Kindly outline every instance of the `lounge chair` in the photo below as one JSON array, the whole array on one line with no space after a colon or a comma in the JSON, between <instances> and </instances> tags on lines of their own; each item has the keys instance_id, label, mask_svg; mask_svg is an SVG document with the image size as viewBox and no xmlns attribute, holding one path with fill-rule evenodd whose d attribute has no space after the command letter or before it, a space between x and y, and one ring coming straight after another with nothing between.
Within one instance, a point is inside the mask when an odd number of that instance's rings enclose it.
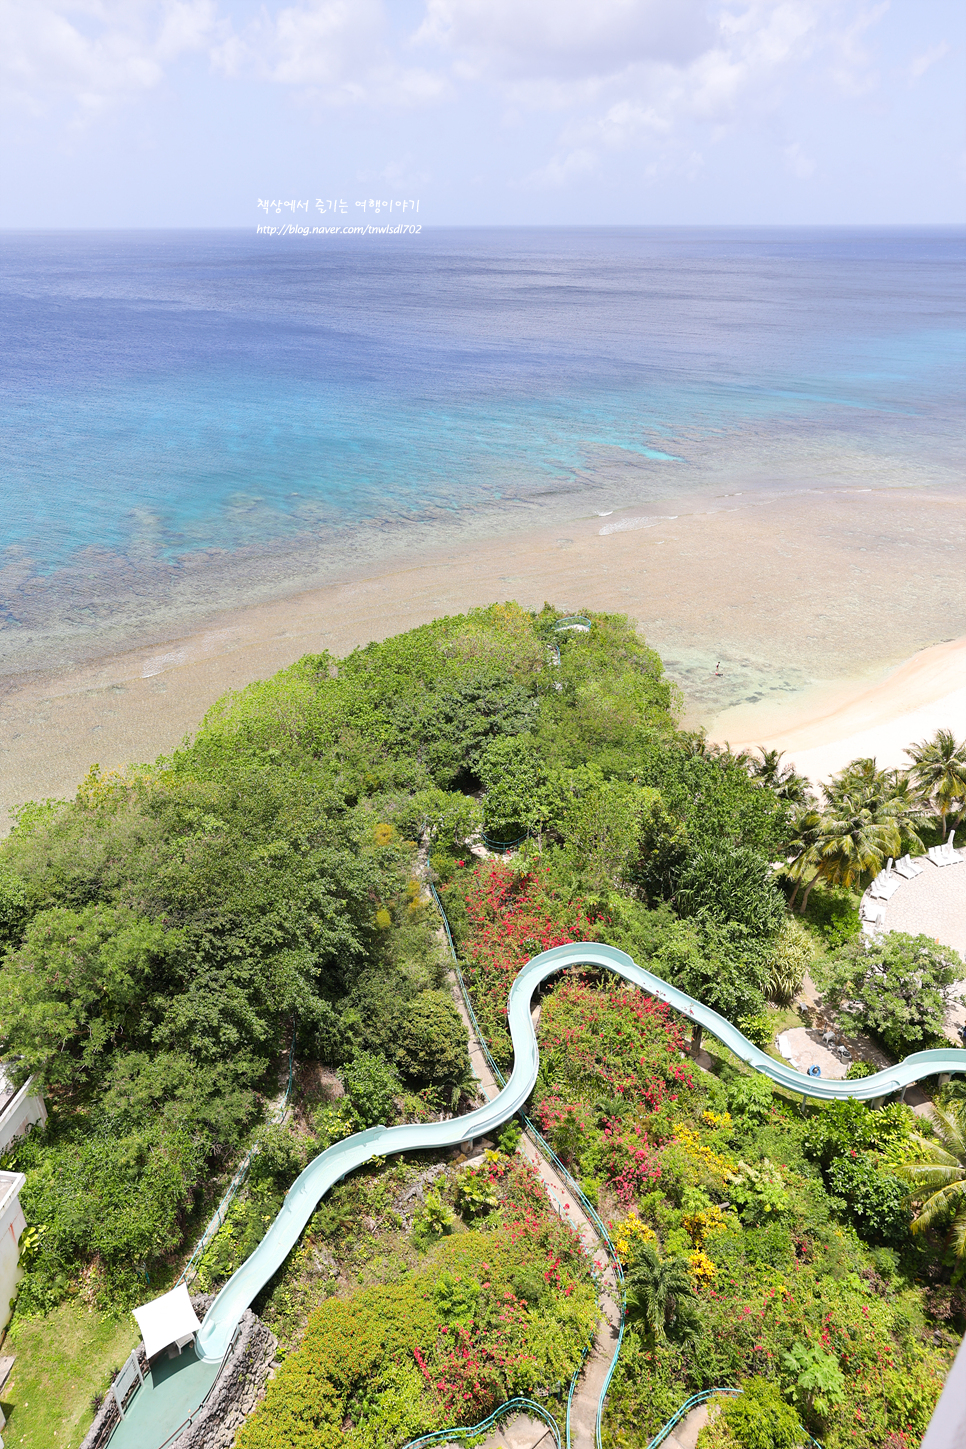
<instances>
[{"instance_id":1,"label":"lounge chair","mask_svg":"<svg viewBox=\"0 0 966 1449\"><path fill-rule=\"evenodd\" d=\"M860 909L860 916L863 924L872 927L881 927L884 922L884 908L873 900L864 899Z\"/></svg>"},{"instance_id":2,"label":"lounge chair","mask_svg":"<svg viewBox=\"0 0 966 1449\"><path fill-rule=\"evenodd\" d=\"M923 872L924 866L913 859L908 853L895 863L895 872L905 879L913 879Z\"/></svg>"},{"instance_id":3,"label":"lounge chair","mask_svg":"<svg viewBox=\"0 0 966 1449\"><path fill-rule=\"evenodd\" d=\"M964 858L955 851L955 831L951 830L947 841L937 846L930 847L927 853L934 864L941 867L961 863Z\"/></svg>"},{"instance_id":4,"label":"lounge chair","mask_svg":"<svg viewBox=\"0 0 966 1449\"><path fill-rule=\"evenodd\" d=\"M882 870L872 883L869 889L869 894L878 899L885 901L889 900L902 883L903 877Z\"/></svg>"}]
</instances>

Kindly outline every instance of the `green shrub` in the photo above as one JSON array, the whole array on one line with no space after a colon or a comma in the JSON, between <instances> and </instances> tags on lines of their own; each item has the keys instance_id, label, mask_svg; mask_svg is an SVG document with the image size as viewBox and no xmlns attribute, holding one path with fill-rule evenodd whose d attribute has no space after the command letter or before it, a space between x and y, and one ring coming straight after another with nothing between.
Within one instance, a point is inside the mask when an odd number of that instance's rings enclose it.
<instances>
[{"instance_id":1,"label":"green shrub","mask_svg":"<svg viewBox=\"0 0 966 1449\"><path fill-rule=\"evenodd\" d=\"M745 1219L752 1222L779 1216L789 1209L790 1201L781 1167L765 1157L757 1167L739 1161L736 1172L727 1178L728 1188L733 1203Z\"/></svg>"},{"instance_id":2,"label":"green shrub","mask_svg":"<svg viewBox=\"0 0 966 1449\"><path fill-rule=\"evenodd\" d=\"M737 1076L727 1087L727 1108L733 1117L761 1123L769 1120L774 1103L771 1085L768 1079L758 1074Z\"/></svg>"},{"instance_id":3,"label":"green shrub","mask_svg":"<svg viewBox=\"0 0 966 1449\"><path fill-rule=\"evenodd\" d=\"M413 1232L417 1243L426 1243L451 1232L456 1222L456 1215L443 1198L440 1190L431 1188L426 1192L422 1206L414 1219Z\"/></svg>"},{"instance_id":4,"label":"green shrub","mask_svg":"<svg viewBox=\"0 0 966 1449\"><path fill-rule=\"evenodd\" d=\"M830 1193L842 1203L846 1217L865 1241L878 1245L900 1245L907 1237L911 1219L905 1187L895 1175L878 1169L868 1155L853 1148L849 1153L834 1160L827 1170L826 1181Z\"/></svg>"},{"instance_id":5,"label":"green shrub","mask_svg":"<svg viewBox=\"0 0 966 1449\"><path fill-rule=\"evenodd\" d=\"M769 999L780 1006L788 1007L801 990L805 975L812 963L814 956L812 941L806 928L792 917L786 917L778 933L770 943L766 958L767 984L766 990Z\"/></svg>"},{"instance_id":6,"label":"green shrub","mask_svg":"<svg viewBox=\"0 0 966 1449\"><path fill-rule=\"evenodd\" d=\"M498 1206L499 1196L488 1173L482 1170L467 1168L457 1177L456 1204L459 1211L463 1216L471 1219L486 1215Z\"/></svg>"},{"instance_id":7,"label":"green shrub","mask_svg":"<svg viewBox=\"0 0 966 1449\"><path fill-rule=\"evenodd\" d=\"M506 1122L499 1132L497 1139L499 1150L511 1157L516 1152L523 1134L523 1126L517 1117L513 1117Z\"/></svg>"},{"instance_id":8,"label":"green shrub","mask_svg":"<svg viewBox=\"0 0 966 1449\"><path fill-rule=\"evenodd\" d=\"M706 916L732 922L744 927L758 936L772 936L777 933L785 918L784 898L769 869L767 859L755 849L744 846L725 847L708 845L691 852L686 859L678 877L676 901L680 913L685 916Z\"/></svg>"},{"instance_id":9,"label":"green shrub","mask_svg":"<svg viewBox=\"0 0 966 1449\"><path fill-rule=\"evenodd\" d=\"M962 958L951 948L938 946L933 938L890 931L872 941L844 945L817 970L828 1007L835 1011L843 1030L852 1031L858 1028L876 1035L890 1051L901 1057L927 1047L943 1037L945 1015L953 996L953 988L966 972Z\"/></svg>"},{"instance_id":10,"label":"green shrub","mask_svg":"<svg viewBox=\"0 0 966 1449\"><path fill-rule=\"evenodd\" d=\"M828 1170L834 1160L856 1151L874 1151L890 1158L901 1152L913 1130L914 1118L910 1108L901 1103L892 1103L876 1110L852 1098L830 1103L818 1109L808 1122L803 1137L803 1147L806 1154Z\"/></svg>"},{"instance_id":11,"label":"green shrub","mask_svg":"<svg viewBox=\"0 0 966 1449\"><path fill-rule=\"evenodd\" d=\"M782 1357L782 1369L796 1405L804 1416L823 1424L831 1412L845 1402L845 1378L835 1356L815 1344L798 1342Z\"/></svg>"},{"instance_id":12,"label":"green shrub","mask_svg":"<svg viewBox=\"0 0 966 1449\"><path fill-rule=\"evenodd\" d=\"M861 935L861 922L859 916L859 897L846 887L831 887L820 881L810 893L806 913L806 920L818 929L828 946L834 949L846 944Z\"/></svg>"},{"instance_id":13,"label":"green shrub","mask_svg":"<svg viewBox=\"0 0 966 1449\"><path fill-rule=\"evenodd\" d=\"M797 1449L802 1437L801 1426L794 1411L785 1401L777 1385L757 1376L746 1381L741 1395L723 1401L720 1411L735 1444L742 1449Z\"/></svg>"},{"instance_id":14,"label":"green shrub","mask_svg":"<svg viewBox=\"0 0 966 1449\"><path fill-rule=\"evenodd\" d=\"M737 1025L744 1035L755 1045L763 1050L772 1044L773 1030L771 1021L766 1012L761 1012L739 1018Z\"/></svg>"},{"instance_id":15,"label":"green shrub","mask_svg":"<svg viewBox=\"0 0 966 1449\"><path fill-rule=\"evenodd\" d=\"M360 1051L341 1072L346 1101L354 1114L358 1130L378 1125L391 1125L395 1115L395 1096L401 1091L401 1085L394 1069L382 1058L370 1052Z\"/></svg>"},{"instance_id":16,"label":"green shrub","mask_svg":"<svg viewBox=\"0 0 966 1449\"><path fill-rule=\"evenodd\" d=\"M468 1042L467 1029L450 995L440 990L427 990L419 993L406 1007L398 1027L396 1059L400 1070L408 1076L423 1082L460 1082L469 1070Z\"/></svg>"},{"instance_id":17,"label":"green shrub","mask_svg":"<svg viewBox=\"0 0 966 1449\"><path fill-rule=\"evenodd\" d=\"M656 954L653 969L661 976L732 1021L759 1013L764 1008L765 946L746 926L704 918L677 923L664 937Z\"/></svg>"}]
</instances>

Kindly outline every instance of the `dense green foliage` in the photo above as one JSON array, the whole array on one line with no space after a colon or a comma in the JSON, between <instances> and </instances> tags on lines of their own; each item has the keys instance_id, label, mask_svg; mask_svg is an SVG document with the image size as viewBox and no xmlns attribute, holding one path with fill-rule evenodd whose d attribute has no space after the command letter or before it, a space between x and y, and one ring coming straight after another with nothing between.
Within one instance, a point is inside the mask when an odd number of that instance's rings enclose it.
<instances>
[{"instance_id":1,"label":"dense green foliage","mask_svg":"<svg viewBox=\"0 0 966 1449\"><path fill-rule=\"evenodd\" d=\"M443 958L414 873L415 839L425 827L450 846L476 825L478 810L453 784L470 784L487 748L537 725L556 733L576 757L591 738L627 739L670 727L660 665L620 620L601 622L602 642L566 674L565 698L550 688L545 620L506 606L435 624L336 662L313 656L213 708L193 743L158 764L104 777L94 768L73 802L26 809L0 852L0 922L7 951L0 977L0 1031L5 1055L43 1081L52 1110L48 1131L14 1154L29 1178L21 1198L29 1219L43 1228L21 1297L21 1308L46 1306L84 1280L103 1302L127 1302L142 1290L145 1271L155 1283L279 1086L279 1074L293 1030L299 1057L343 1067L366 1052L383 1064L383 1088L347 1092L357 1122L388 1117L393 1092L433 1088L448 1096L461 1090L468 1068L464 1028L443 987Z\"/></svg>"},{"instance_id":2,"label":"dense green foliage","mask_svg":"<svg viewBox=\"0 0 966 1449\"><path fill-rule=\"evenodd\" d=\"M415 1218L412 1237L427 1253L413 1261L411 1245L396 1238L392 1281L370 1282L349 1296L333 1295L311 1313L298 1350L287 1359L269 1389L264 1403L243 1429L238 1443L246 1449L387 1449L435 1428L473 1422L511 1395L540 1393L551 1409L563 1414L570 1380L592 1331L597 1312L587 1263L575 1234L553 1214L540 1184L529 1169L493 1153L481 1170L466 1169L423 1193L424 1206ZM330 1207L319 1212L308 1231L309 1248L324 1235L346 1252L340 1229L338 1194ZM371 1192L366 1200L367 1215L380 1212Z\"/></svg>"},{"instance_id":3,"label":"dense green foliage","mask_svg":"<svg viewBox=\"0 0 966 1449\"><path fill-rule=\"evenodd\" d=\"M871 943L855 941L840 948L824 964L818 975L828 1006L836 1012L845 1030L860 1028L876 1036L898 1057L944 1043L943 1019L951 998L951 988L963 976L964 966L957 952L924 935L914 937L892 930Z\"/></svg>"},{"instance_id":4,"label":"dense green foliage","mask_svg":"<svg viewBox=\"0 0 966 1449\"><path fill-rule=\"evenodd\" d=\"M796 1414L783 1398L776 1384L762 1377L752 1377L744 1384L742 1394L733 1398L723 1398L719 1404L720 1424L702 1432L698 1442L701 1449L751 1449L797 1449L802 1441L802 1430Z\"/></svg>"},{"instance_id":5,"label":"dense green foliage","mask_svg":"<svg viewBox=\"0 0 966 1449\"><path fill-rule=\"evenodd\" d=\"M677 730L662 664L621 616L593 615L589 630L553 635L558 613L502 605L434 623L338 660L316 655L219 702L181 751L118 776L92 771L74 800L26 807L0 853L0 1047L19 1075L43 1081L51 1120L7 1157L28 1176L21 1197L28 1220L19 1311L46 1311L66 1296L119 1309L171 1282L244 1149L256 1142L250 1178L202 1262L201 1286L216 1287L250 1253L309 1157L361 1127L453 1111L473 1096L464 1024L452 1000L436 914L425 890L426 859L440 886L480 1022L498 1062L510 1064L505 1006L511 979L534 952L573 939L607 940L726 1015L767 1048L775 1027L768 1000L789 1008L810 969L842 1014L898 1052L930 1043L958 965L924 939L859 949L853 888L925 825L908 781L858 761L814 809L804 785L769 755L752 761ZM875 1449L892 1432L921 1432L964 1311L945 1234L954 1228L912 1203L921 1232L911 1237L906 1158L929 1158L902 1105L874 1113L850 1104L806 1115L717 1051L710 1074L689 1060L683 1023L645 994L590 973L548 987L541 1002L541 1065L531 1112L613 1228L627 1270L629 1323L605 1428L610 1449L639 1449L687 1393L721 1382L747 1386L715 1421L722 1449L758 1443L753 1425L767 1413L776 1447L800 1419L832 1449ZM258 1305L291 1353L243 1438L249 1449L293 1449L303 1444L393 1445L422 1430L484 1414L509 1392L548 1390L556 1408L594 1322L587 1264L518 1157L417 1180L411 1165L374 1163L334 1190ZM294 1041L293 1115L284 1127L265 1124L285 1086ZM492 840L526 839L513 857L479 859L479 829ZM805 898L804 922L790 920L782 889ZM499 1146L513 1154L520 1129L508 1124ZM930 776L939 814L953 797Z\"/></svg>"}]
</instances>

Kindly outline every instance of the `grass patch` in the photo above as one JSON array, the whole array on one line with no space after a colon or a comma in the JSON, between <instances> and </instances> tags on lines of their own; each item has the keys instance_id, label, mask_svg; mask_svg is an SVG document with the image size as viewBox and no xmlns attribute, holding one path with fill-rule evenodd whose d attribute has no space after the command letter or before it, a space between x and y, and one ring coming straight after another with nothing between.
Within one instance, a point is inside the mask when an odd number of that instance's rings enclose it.
<instances>
[{"instance_id":1,"label":"grass patch","mask_svg":"<svg viewBox=\"0 0 966 1449\"><path fill-rule=\"evenodd\" d=\"M860 934L861 928L858 912L861 901L861 892L852 891L846 887L833 887L820 880L811 891L803 922L813 933L824 949L835 949ZM797 919L802 919L796 904L795 913Z\"/></svg>"},{"instance_id":2,"label":"grass patch","mask_svg":"<svg viewBox=\"0 0 966 1449\"><path fill-rule=\"evenodd\" d=\"M16 1363L4 1391L3 1409L9 1423L3 1433L7 1449L54 1449L54 1445L76 1449L91 1423L93 1395L106 1392L113 1370L120 1368L138 1340L137 1326L129 1315L119 1319L77 1303L64 1303L45 1316L20 1319L11 1326L4 1345L5 1352L16 1354Z\"/></svg>"}]
</instances>

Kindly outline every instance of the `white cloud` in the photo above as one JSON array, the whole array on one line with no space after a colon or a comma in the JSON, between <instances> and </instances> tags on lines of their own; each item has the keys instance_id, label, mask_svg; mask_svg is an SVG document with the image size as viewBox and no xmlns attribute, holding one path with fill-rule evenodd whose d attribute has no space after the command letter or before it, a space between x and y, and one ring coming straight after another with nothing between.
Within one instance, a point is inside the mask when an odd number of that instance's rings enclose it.
<instances>
[{"instance_id":1,"label":"white cloud","mask_svg":"<svg viewBox=\"0 0 966 1449\"><path fill-rule=\"evenodd\" d=\"M949 53L950 47L948 41L944 40L913 59L909 70L914 81L920 79L930 67Z\"/></svg>"},{"instance_id":2,"label":"white cloud","mask_svg":"<svg viewBox=\"0 0 966 1449\"><path fill-rule=\"evenodd\" d=\"M206 48L216 27L215 0L84 0L2 0L0 18L5 40L0 63L5 73L4 89L8 100L38 113L54 98L67 97L88 113L101 109L110 102L154 88L162 81L167 64L186 53Z\"/></svg>"},{"instance_id":3,"label":"white cloud","mask_svg":"<svg viewBox=\"0 0 966 1449\"><path fill-rule=\"evenodd\" d=\"M634 175L645 179L672 173L695 178L705 166L704 153L743 126L760 128L781 112L786 96L806 79L813 89L832 86L847 96L863 96L879 84L874 30L888 9L888 0L519 0L424 0L423 20L405 35L391 0L267 0L243 22L230 19L233 0L0 0L0 19L8 39L0 63L6 70L6 91L27 109L42 110L54 96L69 96L83 115L157 88L182 57L202 54L224 79L242 78L294 92L312 109L418 110L448 99L499 103L504 129L520 135L522 184L561 188L587 177L625 150L639 153ZM786 145L781 157L787 172L803 181L815 173L816 164L797 142ZM903 63L911 85L950 50L944 41ZM530 118L535 114L558 118L551 143L535 139Z\"/></svg>"},{"instance_id":4,"label":"white cloud","mask_svg":"<svg viewBox=\"0 0 966 1449\"><path fill-rule=\"evenodd\" d=\"M809 178L815 173L816 167L815 161L806 155L800 143L796 142L785 147L783 153L785 167L788 172L800 180L805 180Z\"/></svg>"},{"instance_id":5,"label":"white cloud","mask_svg":"<svg viewBox=\"0 0 966 1449\"><path fill-rule=\"evenodd\" d=\"M356 172L356 179L367 186L384 184L396 193L409 192L424 186L432 180L431 173L417 165L411 152L407 153L378 171L360 170Z\"/></svg>"},{"instance_id":6,"label":"white cloud","mask_svg":"<svg viewBox=\"0 0 966 1449\"><path fill-rule=\"evenodd\" d=\"M701 173L705 164L700 145L695 146L696 127L714 146L739 123L752 117L755 121L779 108L789 72L831 39L831 28L822 25L823 11L817 0L753 0L742 8L720 12L707 46L685 64L648 60L628 64L612 76L552 83L568 93L570 114L562 126L550 162L529 177L547 185L563 185L576 166L573 158L610 149L635 148L645 154L638 175L645 180L672 173L693 179ZM522 80L508 78L503 89L519 104L523 98L538 104L550 82L531 83L528 92ZM792 173L803 178L814 171L814 163L798 149L789 148L784 160Z\"/></svg>"},{"instance_id":7,"label":"white cloud","mask_svg":"<svg viewBox=\"0 0 966 1449\"><path fill-rule=\"evenodd\" d=\"M671 123L667 116L661 114L652 106L645 107L635 101L623 100L611 106L597 124L603 140L609 145L620 146L630 143L640 137L664 136L671 130Z\"/></svg>"},{"instance_id":8,"label":"white cloud","mask_svg":"<svg viewBox=\"0 0 966 1449\"><path fill-rule=\"evenodd\" d=\"M866 36L889 11L889 0L868 8L861 8L848 25L831 27L828 43L831 58L829 73L833 82L842 93L848 96L861 96L875 89L880 81L873 54L866 43Z\"/></svg>"},{"instance_id":9,"label":"white cloud","mask_svg":"<svg viewBox=\"0 0 966 1449\"><path fill-rule=\"evenodd\" d=\"M618 73L637 61L654 60L685 64L709 45L714 32L704 0L572 0L427 0L426 17L415 38L421 42L431 42L461 55L472 70L505 76L555 77L561 79Z\"/></svg>"},{"instance_id":10,"label":"white cloud","mask_svg":"<svg viewBox=\"0 0 966 1449\"><path fill-rule=\"evenodd\" d=\"M402 64L393 53L387 16L382 0L316 0L309 4L285 7L273 14L266 10L238 35L233 35L217 54L215 63L228 75L248 74L309 93L313 99L332 106L359 103L417 106L435 102L452 91L448 75L422 67Z\"/></svg>"},{"instance_id":11,"label":"white cloud","mask_svg":"<svg viewBox=\"0 0 966 1449\"><path fill-rule=\"evenodd\" d=\"M579 178L587 176L597 169L598 157L590 147L580 147L565 155L553 157L545 166L538 168L525 177L522 183L523 188L535 187L543 189L560 189Z\"/></svg>"}]
</instances>

